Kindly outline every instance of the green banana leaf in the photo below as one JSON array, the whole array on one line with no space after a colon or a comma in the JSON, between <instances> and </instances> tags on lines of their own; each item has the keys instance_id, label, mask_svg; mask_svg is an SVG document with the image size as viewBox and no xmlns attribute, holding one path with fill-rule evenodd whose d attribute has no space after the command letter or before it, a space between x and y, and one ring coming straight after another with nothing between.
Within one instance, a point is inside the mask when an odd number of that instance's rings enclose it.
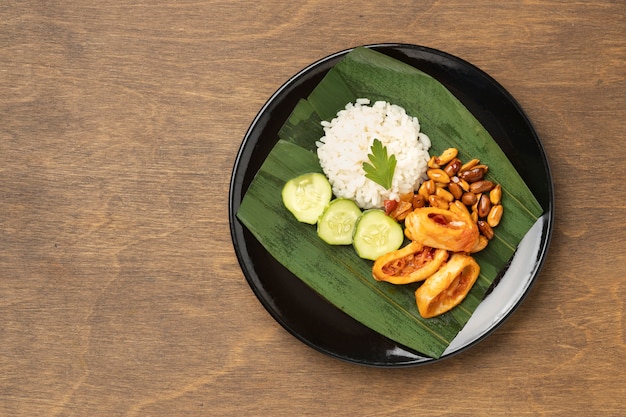
<instances>
[{"instance_id":1,"label":"green banana leaf","mask_svg":"<svg viewBox=\"0 0 626 417\"><path fill-rule=\"evenodd\" d=\"M438 358L467 322L500 272L506 267L523 237L541 214L543 210L492 137L463 105L439 82L415 68L368 48L357 48L345 56L325 77L306 99L300 101L279 133L280 139L259 170L242 200L237 217L272 255L296 276L331 303L358 321L387 337L426 356ZM478 157L490 167L488 176L503 187L504 216L487 248L474 256L481 267L479 279L463 302L446 314L430 319L423 319L417 310L414 293L419 284L401 286L375 281L371 275L372 262L359 258L351 246L329 246L317 237L315 226L300 223L284 208L281 198L282 187L289 179L306 172L322 172L317 158L315 141L324 135L320 120L330 120L348 103L362 97L390 102L404 107L408 114L418 117L423 130L432 140L431 154L437 154L447 147L457 147L462 160Z\"/></svg>"}]
</instances>

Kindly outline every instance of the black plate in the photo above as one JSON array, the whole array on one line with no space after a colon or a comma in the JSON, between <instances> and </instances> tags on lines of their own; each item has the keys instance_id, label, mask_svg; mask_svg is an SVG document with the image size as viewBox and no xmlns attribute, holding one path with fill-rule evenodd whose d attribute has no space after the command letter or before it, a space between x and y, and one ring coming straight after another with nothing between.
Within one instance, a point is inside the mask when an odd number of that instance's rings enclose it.
<instances>
[{"instance_id":1,"label":"black plate","mask_svg":"<svg viewBox=\"0 0 626 417\"><path fill-rule=\"evenodd\" d=\"M384 367L399 367L431 363L437 360L419 354L371 330L350 317L323 299L275 260L236 218L236 212L254 176L278 139L278 132L299 100L307 97L328 71L351 50L345 50L321 59L295 75L276 91L256 116L243 140L232 172L229 200L229 216L232 240L242 270L251 288L272 317L293 335L309 346L328 355L353 363ZM508 271L494 290L481 304L468 323L439 360L461 352L489 335L518 307L537 277L546 256L552 231L553 217L553 187L549 166L541 143L532 125L514 98L500 85L484 72L465 61L446 53L425 47L403 44L378 44L366 46L409 64L431 75L448 88L474 115L490 133L502 148L543 207L545 213L521 244Z\"/></svg>"}]
</instances>

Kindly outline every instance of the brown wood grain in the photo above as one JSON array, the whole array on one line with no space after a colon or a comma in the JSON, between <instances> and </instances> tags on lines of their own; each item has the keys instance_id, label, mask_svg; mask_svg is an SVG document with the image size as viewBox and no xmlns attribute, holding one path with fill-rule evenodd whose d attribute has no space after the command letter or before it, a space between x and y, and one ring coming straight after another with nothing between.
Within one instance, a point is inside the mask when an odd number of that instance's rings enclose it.
<instances>
[{"instance_id":1,"label":"brown wood grain","mask_svg":"<svg viewBox=\"0 0 626 417\"><path fill-rule=\"evenodd\" d=\"M626 233L624 122L626 114L626 7L622 1L567 2L555 1L379 1L375 2L189 1L164 2L66 1L3 2L0 6L0 415L5 416L386 415L623 415L626 388L625 259L624 240ZM517 98L541 136L555 177L556 219L550 254L539 279L520 309L488 339L461 355L427 367L391 370L367 368L343 363L312 350L284 331L257 302L238 265L230 239L227 208L230 174L241 139L257 111L284 81L308 64L340 49L378 42L405 42L438 48L468 60L489 73Z\"/></svg>"}]
</instances>

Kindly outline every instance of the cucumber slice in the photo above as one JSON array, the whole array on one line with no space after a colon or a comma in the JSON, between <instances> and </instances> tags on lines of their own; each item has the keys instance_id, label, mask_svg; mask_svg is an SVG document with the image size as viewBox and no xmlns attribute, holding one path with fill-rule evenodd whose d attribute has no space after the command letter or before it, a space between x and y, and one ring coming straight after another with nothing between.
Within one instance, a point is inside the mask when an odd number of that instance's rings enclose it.
<instances>
[{"instance_id":1,"label":"cucumber slice","mask_svg":"<svg viewBox=\"0 0 626 417\"><path fill-rule=\"evenodd\" d=\"M353 246L360 258L371 260L375 260L379 257L392 251L399 249L404 240L404 236L402 228L399 223L379 209L371 209L365 211L359 218L356 223L353 238Z\"/></svg>"},{"instance_id":2,"label":"cucumber slice","mask_svg":"<svg viewBox=\"0 0 626 417\"><path fill-rule=\"evenodd\" d=\"M325 175L318 173L308 173L299 176L288 181L282 189L282 195L283 203L288 210L293 214L298 221L310 224L315 224L332 198L332 191L331 186Z\"/></svg>"},{"instance_id":3,"label":"cucumber slice","mask_svg":"<svg viewBox=\"0 0 626 417\"><path fill-rule=\"evenodd\" d=\"M327 243L331 245L348 245L352 243L352 238L356 221L361 216L361 211L354 201L343 198L339 198L330 202L328 206L320 218L317 224L317 232L319 237Z\"/></svg>"}]
</instances>

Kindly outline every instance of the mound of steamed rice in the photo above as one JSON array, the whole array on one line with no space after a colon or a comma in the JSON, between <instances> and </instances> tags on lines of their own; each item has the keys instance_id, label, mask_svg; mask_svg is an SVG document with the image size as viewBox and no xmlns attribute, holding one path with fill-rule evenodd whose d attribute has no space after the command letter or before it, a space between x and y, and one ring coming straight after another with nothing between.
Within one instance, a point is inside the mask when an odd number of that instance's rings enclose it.
<instances>
[{"instance_id":1,"label":"mound of steamed rice","mask_svg":"<svg viewBox=\"0 0 626 417\"><path fill-rule=\"evenodd\" d=\"M409 116L402 107L382 101L378 101L371 105L369 99L357 99L355 103L348 103L331 122L322 121L324 136L317 141L317 154L322 168L332 186L333 192L336 197L352 199L363 209L382 208L385 200L397 200L402 195L416 190L426 177L427 165L429 158L430 139L420 131L420 125L417 118ZM389 155L394 154L397 160L391 188L386 190L380 185L365 177L365 172L362 167L364 162L368 162L368 155L374 139L379 139L387 149Z\"/></svg>"}]
</instances>

